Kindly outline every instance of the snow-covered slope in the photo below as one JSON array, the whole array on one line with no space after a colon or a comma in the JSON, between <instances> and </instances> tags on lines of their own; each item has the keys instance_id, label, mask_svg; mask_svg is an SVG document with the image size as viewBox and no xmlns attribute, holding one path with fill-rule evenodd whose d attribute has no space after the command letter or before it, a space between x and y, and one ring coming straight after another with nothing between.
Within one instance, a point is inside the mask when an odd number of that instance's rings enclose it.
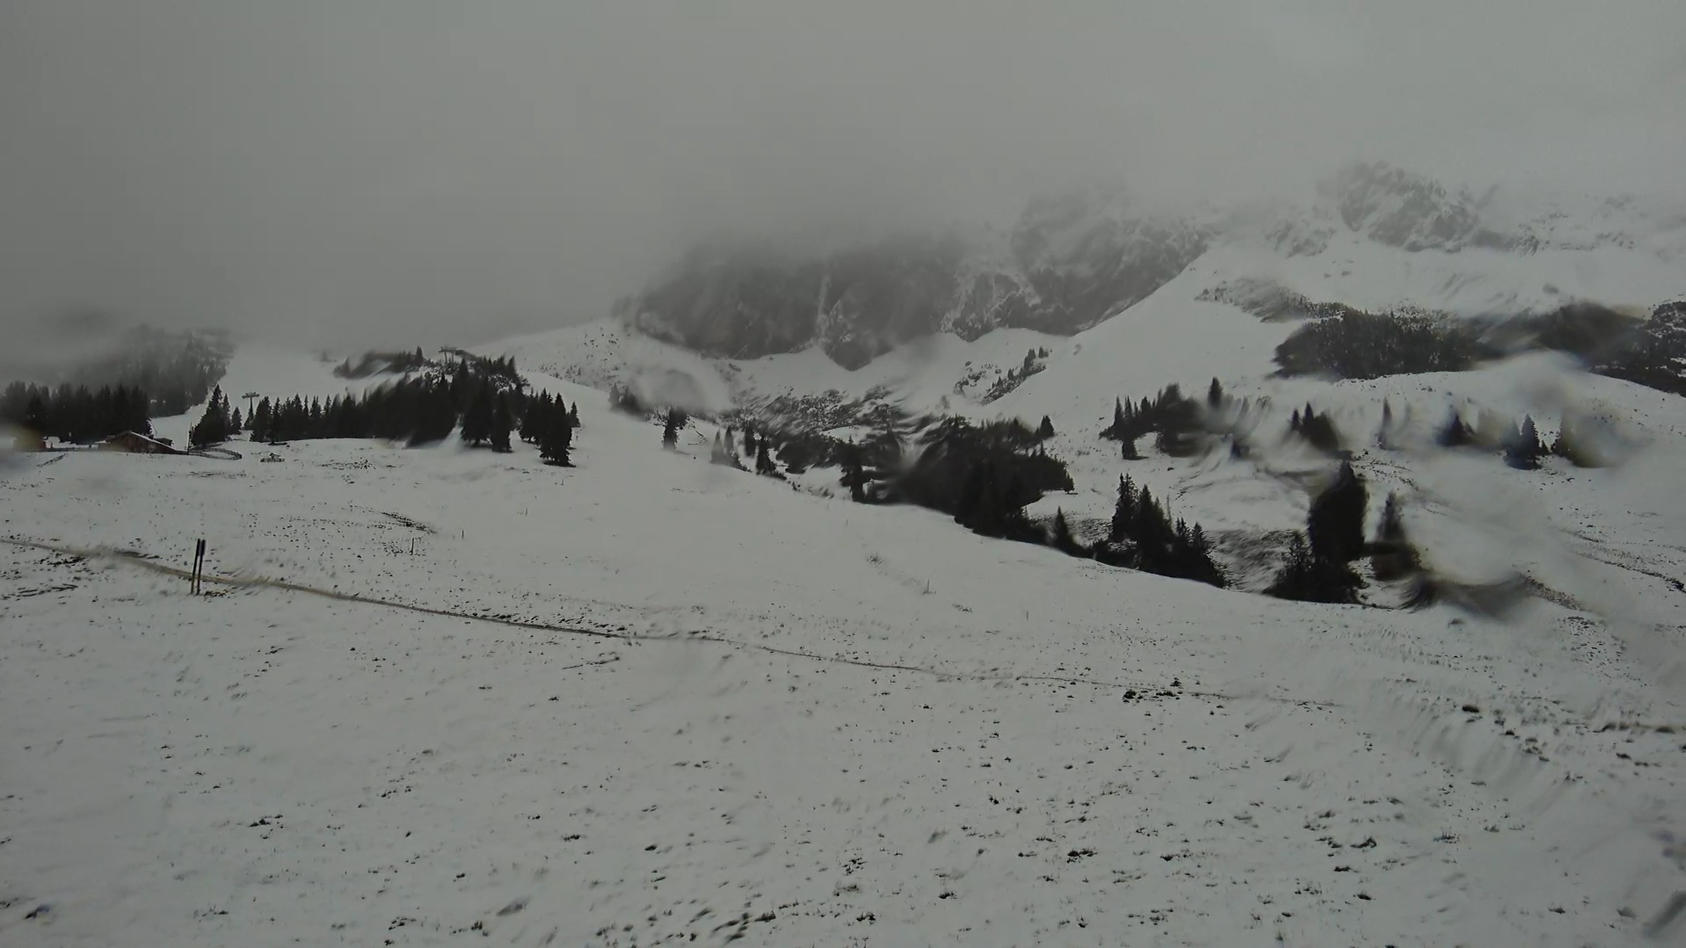
<instances>
[{"instance_id":1,"label":"snow-covered slope","mask_svg":"<svg viewBox=\"0 0 1686 948\"><path fill-rule=\"evenodd\" d=\"M1473 371L1346 382L1276 376L1275 349L1300 327L1299 315L1337 306L1380 312L1399 310L1471 317L1553 312L1574 300L1597 300L1643 317L1657 301L1686 296L1686 217L1656 203L1515 194L1495 188L1478 198L1382 165L1352 167L1305 205L1270 204L1208 211L1189 225L1208 239L1207 249L1142 299L1121 298L1116 314L1069 337L1020 329L935 333L902 343L856 369L839 365L822 343L754 359L713 358L652 338L616 318L489 348L594 384L646 376L690 379L683 387L709 391L706 407L719 412L722 401L754 412L780 396L844 406L891 401L909 413L1052 420L1058 435L1048 447L1072 467L1077 494L1050 497L1032 511L1050 518L1057 509L1095 525L1109 518L1119 477L1126 473L1226 540L1229 565L1250 588L1266 583L1289 530L1302 528L1310 495L1331 462L1284 443L1290 413L1310 402L1333 415L1370 486L1374 513L1390 491L1400 491L1420 529L1444 538L1444 549L1493 550L1490 563L1441 556L1440 566L1471 580L1515 570L1543 583L1542 567L1516 555L1537 545L1492 545L1483 511L1508 494L1545 491L1553 509L1528 512L1553 537L1573 543L1576 516L1625 477L1667 479L1682 446L1678 397L1585 374L1558 357L1529 353ZM1454 504L1431 436L1453 408L1507 424L1531 415L1548 443L1567 414L1608 418L1623 441L1641 446L1628 471L1578 471L1553 461L1541 472L1513 472L1496 460L1458 476L1475 493ZM1248 460L1231 459L1224 444L1195 459L1122 462L1115 443L1099 439L1116 398L1141 399L1172 383L1198 394L1214 376L1233 397L1254 403ZM1069 259L1091 245L1083 235L1101 222L1128 219L1132 204L1091 197L1032 208L1017 235L1047 258ZM1614 509L1604 538L1636 533L1652 550L1644 569L1673 571L1676 522L1662 498L1654 498L1632 518ZM1384 401L1411 419L1413 438L1382 452L1375 440ZM836 489L834 472L805 476L809 488Z\"/></svg>"},{"instance_id":2,"label":"snow-covered slope","mask_svg":"<svg viewBox=\"0 0 1686 948\"><path fill-rule=\"evenodd\" d=\"M551 377L534 380L581 406L574 470L544 467L525 445L512 454L320 440L279 448L283 463L82 453L11 469L0 485L0 534L31 543L134 551L143 563L0 543L0 707L8 726L0 820L0 929L7 944L431 944L483 936L514 944L753 943L1604 943L1681 936L1666 907L1686 882L1676 843L1682 830L1683 706L1653 660L1580 610L1540 601L1504 625L1437 608L1415 613L1292 604L1083 563L1044 548L980 539L927 512L827 500L708 463L706 423L663 452L658 427L609 412L602 394ZM210 542L209 572L242 580L194 598L173 574L199 536ZM1650 595L1618 570L1608 588ZM1037 400L1038 374L1011 398Z\"/></svg>"},{"instance_id":3,"label":"snow-covered slope","mask_svg":"<svg viewBox=\"0 0 1686 948\"><path fill-rule=\"evenodd\" d=\"M246 412L250 407L243 395L248 392L257 392L259 397L282 398L298 395L306 399L331 397L365 389L382 381L382 377L354 380L337 377L333 371L335 362L321 354L307 353L260 341L242 342L235 347L220 385L232 405ZM206 403L202 402L183 414L153 419L154 433L186 445L189 431L204 413Z\"/></svg>"},{"instance_id":4,"label":"snow-covered slope","mask_svg":"<svg viewBox=\"0 0 1686 948\"><path fill-rule=\"evenodd\" d=\"M840 365L855 369L909 341L940 332L971 340L998 328L1022 328L1062 335L1079 333L1153 296L1190 269L1205 271L1214 286L1233 280L1264 281L1312 299L1377 310L1408 308L1471 315L1534 313L1584 301L1642 312L1686 294L1686 206L1670 200L1527 193L1493 187L1479 197L1381 162L1348 166L1300 201L1281 200L1169 213L1133 194L1094 189L1032 199L1012 226L935 236L899 235L817 254L766 246L700 246L617 308L617 316L643 333L724 358L757 357L817 348Z\"/></svg>"}]
</instances>

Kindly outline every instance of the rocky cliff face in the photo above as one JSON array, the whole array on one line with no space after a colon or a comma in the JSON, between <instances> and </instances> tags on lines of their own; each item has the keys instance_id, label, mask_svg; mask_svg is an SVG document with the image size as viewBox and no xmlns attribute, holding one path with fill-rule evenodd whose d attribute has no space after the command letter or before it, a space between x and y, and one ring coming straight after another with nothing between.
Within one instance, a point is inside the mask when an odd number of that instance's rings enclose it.
<instances>
[{"instance_id":1,"label":"rocky cliff face","mask_svg":"<svg viewBox=\"0 0 1686 948\"><path fill-rule=\"evenodd\" d=\"M997 328L1026 328L1072 335L1109 318L1159 290L1215 245L1243 248L1260 260L1332 255L1328 272L1349 276L1355 258L1398 270L1400 252L1434 254L1429 304L1449 308L1447 287L1482 286L1493 257L1461 253L1473 249L1528 256L1548 250L1636 249L1663 261L1686 258L1686 215L1626 199L1539 204L1490 191L1479 197L1382 162L1350 165L1320 186L1315 200L1246 213L1222 212L1199 220L1152 215L1121 194L1090 190L1033 199L1006 234L900 235L824 254L800 255L781 248L702 246L662 279L620 304L617 314L644 333L717 357L748 358L817 346L839 364L855 369L908 340L945 331L972 340ZM1483 298L1528 300L1543 294L1559 305L1579 297L1506 284ZM1388 285L1407 285L1414 275L1380 274ZM1354 258L1355 240L1385 253ZM1409 307L1418 302L1404 292L1392 305ZM1238 272L1229 276L1244 280L1258 275Z\"/></svg>"},{"instance_id":2,"label":"rocky cliff face","mask_svg":"<svg viewBox=\"0 0 1686 948\"><path fill-rule=\"evenodd\" d=\"M1440 183L1383 163L1353 164L1342 171L1326 187L1332 191L1341 222L1349 229L1382 244L1412 251L1429 249L1456 250L1471 240L1480 227L1474 199L1466 192L1448 192Z\"/></svg>"},{"instance_id":3,"label":"rocky cliff face","mask_svg":"<svg viewBox=\"0 0 1686 948\"><path fill-rule=\"evenodd\" d=\"M1080 332L1152 293L1206 250L1206 235L1192 224L1138 216L1120 201L1076 194L1032 202L1006 238L972 239L955 236L899 236L810 259L766 249L704 249L693 253L669 277L622 304L620 314L646 333L714 355L747 358L817 345L839 364L854 368L907 340L943 331L971 339L997 328L1022 327L1063 334Z\"/></svg>"}]
</instances>

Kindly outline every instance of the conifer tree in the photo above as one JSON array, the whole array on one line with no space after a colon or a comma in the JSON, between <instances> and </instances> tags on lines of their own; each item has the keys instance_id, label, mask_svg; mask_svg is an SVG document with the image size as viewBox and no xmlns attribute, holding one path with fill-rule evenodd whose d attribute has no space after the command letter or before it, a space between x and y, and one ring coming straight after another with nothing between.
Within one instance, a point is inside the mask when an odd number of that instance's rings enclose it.
<instances>
[{"instance_id":1,"label":"conifer tree","mask_svg":"<svg viewBox=\"0 0 1686 948\"><path fill-rule=\"evenodd\" d=\"M1135 487L1132 480L1127 476L1120 476L1117 500L1109 531L1109 540L1116 542L1126 538L1134 520L1135 510Z\"/></svg>"},{"instance_id":2,"label":"conifer tree","mask_svg":"<svg viewBox=\"0 0 1686 948\"><path fill-rule=\"evenodd\" d=\"M1063 509L1057 509L1052 529L1051 546L1063 552L1074 555L1080 552L1080 547L1072 535L1067 521L1063 513Z\"/></svg>"},{"instance_id":3,"label":"conifer tree","mask_svg":"<svg viewBox=\"0 0 1686 948\"><path fill-rule=\"evenodd\" d=\"M869 480L864 468L863 452L860 446L851 441L842 445L839 450L839 463L841 475L840 484L850 490L851 499L858 503L867 502L865 488Z\"/></svg>"},{"instance_id":4,"label":"conifer tree","mask_svg":"<svg viewBox=\"0 0 1686 948\"><path fill-rule=\"evenodd\" d=\"M663 446L670 450L677 450L678 432L682 423L679 411L675 408L670 408L667 414L662 439Z\"/></svg>"},{"instance_id":5,"label":"conifer tree","mask_svg":"<svg viewBox=\"0 0 1686 948\"><path fill-rule=\"evenodd\" d=\"M777 476L777 468L770 456L768 438L763 437L758 441L756 461L756 470L758 474L769 476Z\"/></svg>"},{"instance_id":6,"label":"conifer tree","mask_svg":"<svg viewBox=\"0 0 1686 948\"><path fill-rule=\"evenodd\" d=\"M1582 423L1566 412L1562 418L1559 431L1550 448L1550 453L1563 458L1578 467L1598 467L1602 465L1601 459L1592 449Z\"/></svg>"},{"instance_id":7,"label":"conifer tree","mask_svg":"<svg viewBox=\"0 0 1686 948\"><path fill-rule=\"evenodd\" d=\"M189 440L193 447L202 447L219 443L226 440L228 436L228 417L225 410L226 402L218 385L213 391L201 420L190 429Z\"/></svg>"},{"instance_id":8,"label":"conifer tree","mask_svg":"<svg viewBox=\"0 0 1686 948\"><path fill-rule=\"evenodd\" d=\"M744 454L747 456L755 456L757 452L756 436L752 427L746 426L744 431L743 444Z\"/></svg>"},{"instance_id":9,"label":"conifer tree","mask_svg":"<svg viewBox=\"0 0 1686 948\"><path fill-rule=\"evenodd\" d=\"M1314 557L1334 563L1344 564L1358 557L1363 549L1363 528L1367 502L1367 491L1350 464L1343 462L1333 483L1313 501L1308 518L1307 534Z\"/></svg>"},{"instance_id":10,"label":"conifer tree","mask_svg":"<svg viewBox=\"0 0 1686 948\"><path fill-rule=\"evenodd\" d=\"M1469 444L1471 440L1471 434L1455 405L1449 411L1448 417L1439 434L1437 440L1442 447L1451 448L1461 447Z\"/></svg>"},{"instance_id":11,"label":"conifer tree","mask_svg":"<svg viewBox=\"0 0 1686 948\"><path fill-rule=\"evenodd\" d=\"M32 391L29 397L23 420L23 426L36 434L41 434L45 432L48 426L46 407L39 393Z\"/></svg>"},{"instance_id":12,"label":"conifer tree","mask_svg":"<svg viewBox=\"0 0 1686 948\"><path fill-rule=\"evenodd\" d=\"M1507 464L1513 468L1526 470L1539 468L1539 458L1546 454L1546 450L1540 441L1535 424L1530 416L1525 416L1521 426L1513 432L1505 449L1505 459Z\"/></svg>"},{"instance_id":13,"label":"conifer tree","mask_svg":"<svg viewBox=\"0 0 1686 948\"><path fill-rule=\"evenodd\" d=\"M1377 578L1385 582L1407 577L1419 571L1418 557L1405 532L1397 496L1391 492L1386 499L1375 542L1372 563Z\"/></svg>"},{"instance_id":14,"label":"conifer tree","mask_svg":"<svg viewBox=\"0 0 1686 948\"><path fill-rule=\"evenodd\" d=\"M492 413L488 434L488 439L494 452L507 453L512 450L510 437L513 426L513 418L507 394L501 392L497 397Z\"/></svg>"},{"instance_id":15,"label":"conifer tree","mask_svg":"<svg viewBox=\"0 0 1686 948\"><path fill-rule=\"evenodd\" d=\"M1213 377L1210 384L1207 397L1208 405L1211 409L1217 409L1222 405L1224 396L1222 386L1217 378Z\"/></svg>"},{"instance_id":16,"label":"conifer tree","mask_svg":"<svg viewBox=\"0 0 1686 948\"><path fill-rule=\"evenodd\" d=\"M1055 436L1055 430L1049 416L1044 415L1038 428L1036 434L1038 439L1045 440Z\"/></svg>"},{"instance_id":17,"label":"conifer tree","mask_svg":"<svg viewBox=\"0 0 1686 948\"><path fill-rule=\"evenodd\" d=\"M545 420L548 416L551 409L549 392L542 390L537 397L529 399L522 415L518 430L520 440L531 443L536 442Z\"/></svg>"},{"instance_id":18,"label":"conifer tree","mask_svg":"<svg viewBox=\"0 0 1686 948\"><path fill-rule=\"evenodd\" d=\"M572 426L568 423L567 413L561 409L561 400L558 399L539 422L540 426L538 437L541 458L549 464L566 467L572 466L571 461Z\"/></svg>"},{"instance_id":19,"label":"conifer tree","mask_svg":"<svg viewBox=\"0 0 1686 948\"><path fill-rule=\"evenodd\" d=\"M460 439L472 446L480 446L488 443L492 436L494 420L494 397L491 383L489 377L483 379L470 390L466 381L460 390L467 392L467 407L463 414ZM469 371L465 360L461 365L461 373L466 376Z\"/></svg>"},{"instance_id":20,"label":"conifer tree","mask_svg":"<svg viewBox=\"0 0 1686 948\"><path fill-rule=\"evenodd\" d=\"M271 405L270 400L267 396L260 399L253 413L252 422L252 440L256 442L264 442L270 440Z\"/></svg>"},{"instance_id":21,"label":"conifer tree","mask_svg":"<svg viewBox=\"0 0 1686 948\"><path fill-rule=\"evenodd\" d=\"M1209 554L1212 548L1210 541L1206 536L1201 525L1195 523L1190 534L1189 544L1193 550L1202 555Z\"/></svg>"}]
</instances>

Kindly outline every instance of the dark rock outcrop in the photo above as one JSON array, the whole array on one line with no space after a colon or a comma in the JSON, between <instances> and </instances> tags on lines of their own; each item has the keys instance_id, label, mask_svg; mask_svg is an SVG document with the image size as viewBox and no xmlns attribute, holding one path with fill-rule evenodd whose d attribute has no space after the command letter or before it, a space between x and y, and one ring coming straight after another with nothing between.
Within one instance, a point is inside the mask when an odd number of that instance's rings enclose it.
<instances>
[{"instance_id":1,"label":"dark rock outcrop","mask_svg":"<svg viewBox=\"0 0 1686 948\"><path fill-rule=\"evenodd\" d=\"M996 328L1027 328L1068 335L1092 326L1148 296L1176 276L1206 249L1206 235L1193 225L1138 216L1127 207L1088 192L1032 201L1006 239L1006 246L952 236L905 235L809 258L762 248L698 248L669 277L621 304L619 312L641 331L713 355L745 359L817 345L837 363L854 369L907 340L944 331L972 340Z\"/></svg>"}]
</instances>

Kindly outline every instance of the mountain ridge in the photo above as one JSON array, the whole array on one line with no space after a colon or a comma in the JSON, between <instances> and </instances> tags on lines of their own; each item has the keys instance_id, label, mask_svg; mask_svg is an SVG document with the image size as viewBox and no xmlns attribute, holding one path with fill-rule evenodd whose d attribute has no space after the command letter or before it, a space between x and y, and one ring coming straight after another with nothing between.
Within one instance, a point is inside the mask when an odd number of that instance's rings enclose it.
<instances>
[{"instance_id":1,"label":"mountain ridge","mask_svg":"<svg viewBox=\"0 0 1686 948\"><path fill-rule=\"evenodd\" d=\"M1646 312L1686 293L1686 211L1631 197L1530 196L1490 188L1479 196L1380 161L1350 164L1321 184L1307 202L1273 202L1173 215L1123 191L1092 188L1032 198L1007 231L900 233L823 252L800 252L762 244L714 242L699 245L639 293L619 300L613 314L639 332L715 357L742 359L817 348L838 365L854 370L914 339L945 332L969 341L998 329L1029 329L1067 338L1115 317L1202 263L1226 280L1272 280L1293 294L1368 309L1420 308L1460 315L1528 315L1579 301Z\"/></svg>"}]
</instances>

